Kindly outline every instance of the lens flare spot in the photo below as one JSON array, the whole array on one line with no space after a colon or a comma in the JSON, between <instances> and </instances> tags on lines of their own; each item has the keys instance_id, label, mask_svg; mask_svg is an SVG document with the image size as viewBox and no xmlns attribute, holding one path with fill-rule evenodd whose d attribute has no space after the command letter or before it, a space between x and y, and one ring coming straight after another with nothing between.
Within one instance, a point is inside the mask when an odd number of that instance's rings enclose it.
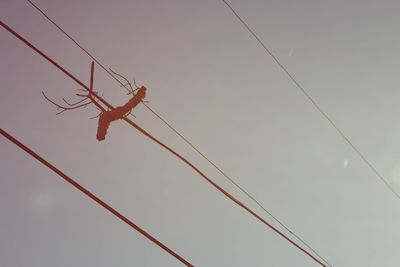
<instances>
[{"instance_id":1,"label":"lens flare spot","mask_svg":"<svg viewBox=\"0 0 400 267\"><path fill-rule=\"evenodd\" d=\"M347 159L343 161L343 166L344 168L348 167L349 163L349 159L348 161Z\"/></svg>"},{"instance_id":2,"label":"lens flare spot","mask_svg":"<svg viewBox=\"0 0 400 267\"><path fill-rule=\"evenodd\" d=\"M52 207L53 203L53 199L51 195L47 193L41 192L37 192L39 193L34 194L32 200L32 208L35 210L46 210Z\"/></svg>"},{"instance_id":3,"label":"lens flare spot","mask_svg":"<svg viewBox=\"0 0 400 267\"><path fill-rule=\"evenodd\" d=\"M292 57L294 52L294 48L291 48L289 51L289 57Z\"/></svg>"}]
</instances>

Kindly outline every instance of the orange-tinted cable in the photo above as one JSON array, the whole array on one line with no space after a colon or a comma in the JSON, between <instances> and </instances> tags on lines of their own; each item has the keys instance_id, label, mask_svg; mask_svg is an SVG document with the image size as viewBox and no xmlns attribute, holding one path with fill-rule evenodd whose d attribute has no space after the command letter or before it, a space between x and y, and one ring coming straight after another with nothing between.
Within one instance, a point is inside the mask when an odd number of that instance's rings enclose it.
<instances>
[{"instance_id":1,"label":"orange-tinted cable","mask_svg":"<svg viewBox=\"0 0 400 267\"><path fill-rule=\"evenodd\" d=\"M29 154L40 162L58 175L77 189L92 199L111 213L118 218L153 242L173 256L181 262L187 266L194 266L184 259L165 245L149 234L120 213L116 210L100 199L95 195L82 186L74 180L65 174L53 165L37 154L23 144L15 138L2 129L0 127L0 134L1 134L23 150Z\"/></svg>"},{"instance_id":2,"label":"orange-tinted cable","mask_svg":"<svg viewBox=\"0 0 400 267\"><path fill-rule=\"evenodd\" d=\"M227 192L219 186L209 178L191 163L179 154L172 149L161 142L135 123L126 117L122 119L138 130L143 134L167 150L180 159L194 170L219 191L231 200L244 209L256 218L261 222L270 228L289 242L294 246L300 250L322 266L327 266L319 260L280 231L276 228L267 222L253 211L241 202ZM20 40L39 54L72 79L86 90L89 91L91 90L84 84L69 72L30 43L17 33L4 23L0 20L0 25L11 33ZM92 92L92 96L96 98L110 109L114 109L114 107L97 94Z\"/></svg>"},{"instance_id":3,"label":"orange-tinted cable","mask_svg":"<svg viewBox=\"0 0 400 267\"><path fill-rule=\"evenodd\" d=\"M269 211L266 208L241 186L228 175L219 167L205 155L186 138L169 123L149 106L146 103L142 102L144 106L165 124L169 128L174 132L186 143L193 149L202 157L207 161L219 172L235 186L241 191L270 216L280 225L287 231L291 234L312 251L320 258L326 263L331 266L322 256L305 241L301 237L295 233L284 224ZM93 60L108 74L123 87L129 90L124 83L123 83L100 62L89 52L83 47L72 37L67 33L45 13L36 5L30 0L26 0L36 9L48 20L65 35L73 42Z\"/></svg>"}]
</instances>

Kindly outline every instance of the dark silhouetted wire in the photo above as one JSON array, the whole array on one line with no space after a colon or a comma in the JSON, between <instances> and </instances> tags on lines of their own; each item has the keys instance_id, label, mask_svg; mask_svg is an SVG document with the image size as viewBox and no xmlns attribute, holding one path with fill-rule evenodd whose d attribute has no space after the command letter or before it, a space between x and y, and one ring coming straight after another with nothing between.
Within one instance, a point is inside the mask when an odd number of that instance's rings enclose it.
<instances>
[{"instance_id":1,"label":"dark silhouetted wire","mask_svg":"<svg viewBox=\"0 0 400 267\"><path fill-rule=\"evenodd\" d=\"M58 175L77 189L92 199L107 210L124 222L128 225L133 228L146 237L180 261L187 266L194 266L188 262L155 238L142 229L120 213L116 210L104 202L74 180L65 174L53 165L34 152L4 130L0 128L0 134L1 134L23 150L29 154Z\"/></svg>"},{"instance_id":2,"label":"dark silhouetted wire","mask_svg":"<svg viewBox=\"0 0 400 267\"><path fill-rule=\"evenodd\" d=\"M164 144L135 123L126 117L122 120L124 120L143 134L167 150L180 159L194 170L208 182L227 197L238 205L244 209L256 218L261 222L270 228L289 242L294 246L300 250L322 266L327 266L319 260L283 233L273 226L267 222L253 211L241 202L227 192L209 178L191 163L182 156L169 147ZM72 79L86 90L90 91L89 87L88 87L66 70L30 43L17 33L4 23L0 20L0 25L11 33L20 40L39 54ZM114 107L94 92L91 94L110 109L114 110Z\"/></svg>"},{"instance_id":3,"label":"dark silhouetted wire","mask_svg":"<svg viewBox=\"0 0 400 267\"><path fill-rule=\"evenodd\" d=\"M254 197L246 190L241 186L232 178L227 174L212 161L200 151L188 140L180 133L176 130L166 121L149 107L147 108L152 112L161 120L172 130L178 135L190 146L207 161L219 172L241 191L249 198L258 206L263 210L278 223L282 227L291 234L308 248L314 253L323 261L329 266L332 266L328 261L323 258L320 254L297 234L295 233L269 211Z\"/></svg>"},{"instance_id":4,"label":"dark silhouetted wire","mask_svg":"<svg viewBox=\"0 0 400 267\"><path fill-rule=\"evenodd\" d=\"M400 195L394 189L386 180L377 170L366 158L359 150L342 131L332 120L327 114L316 102L297 81L288 71L284 65L282 64L266 46L255 33L239 15L233 8L226 0L222 0L226 5L240 21L251 34L258 42L264 49L273 59L292 81L301 91L312 104L328 121L345 140L351 147L359 156L370 168L391 192L400 200Z\"/></svg>"},{"instance_id":5,"label":"dark silhouetted wire","mask_svg":"<svg viewBox=\"0 0 400 267\"><path fill-rule=\"evenodd\" d=\"M329 263L306 242L296 234L278 219L269 211L258 201L249 193L241 186L228 175L225 172L206 156L186 138L161 116L151 108L146 103L142 102L144 106L165 124L169 128L174 132L186 143L193 149L202 157L207 161L219 172L248 197L253 201L263 210L270 216L280 225L287 231L291 234L312 251L320 258L331 267ZM83 47L72 37L67 33L56 23L36 5L32 1L26 0L57 28L73 42L93 60L108 74L122 86L129 90L124 83L123 83L111 72L89 52Z\"/></svg>"}]
</instances>

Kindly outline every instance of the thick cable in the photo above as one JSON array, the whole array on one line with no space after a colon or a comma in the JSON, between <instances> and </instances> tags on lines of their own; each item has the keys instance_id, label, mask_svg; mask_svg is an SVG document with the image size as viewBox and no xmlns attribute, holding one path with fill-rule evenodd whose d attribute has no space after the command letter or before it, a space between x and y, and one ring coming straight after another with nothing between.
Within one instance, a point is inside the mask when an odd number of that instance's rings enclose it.
<instances>
[{"instance_id":1,"label":"thick cable","mask_svg":"<svg viewBox=\"0 0 400 267\"><path fill-rule=\"evenodd\" d=\"M158 118L169 128L175 133L187 144L193 149L202 157L207 161L219 172L235 186L241 191L258 206L263 210L272 218L282 227L296 238L314 253L320 258L327 264L331 266L319 253L298 235L295 233L284 224L269 211L257 200L246 190L241 186L205 155L186 138L169 123L160 115L151 108L146 103L142 102L145 107ZM123 83L98 60L88 51L82 46L71 36L56 23L41 9L30 0L26 0L36 9L49 21L66 36L74 43L85 53L100 66L103 70L123 87L129 90L124 83Z\"/></svg>"},{"instance_id":2,"label":"thick cable","mask_svg":"<svg viewBox=\"0 0 400 267\"><path fill-rule=\"evenodd\" d=\"M182 156L169 147L164 144L135 123L126 117L122 119L138 130L143 134L167 150L180 159L194 170L208 182L227 197L252 215L265 225L270 228L308 256L316 262L323 266L327 266L319 260L313 255L300 246L283 233L273 226L267 222L253 211L241 202L227 192L209 178L191 163ZM89 91L91 90L84 84L69 72L62 67L30 43L17 33L4 23L0 20L0 25L11 33L16 37L43 57L68 76L86 90ZM92 91L92 96L96 98L110 109L114 109L114 107L97 94Z\"/></svg>"},{"instance_id":3,"label":"thick cable","mask_svg":"<svg viewBox=\"0 0 400 267\"><path fill-rule=\"evenodd\" d=\"M123 215L103 201L95 195L82 186L74 180L65 174L53 165L37 154L23 144L0 127L0 134L1 134L23 150L54 172L77 189L83 193L103 207L115 216L140 233L160 247L174 257L187 266L194 266L184 259L165 245L149 234Z\"/></svg>"}]
</instances>

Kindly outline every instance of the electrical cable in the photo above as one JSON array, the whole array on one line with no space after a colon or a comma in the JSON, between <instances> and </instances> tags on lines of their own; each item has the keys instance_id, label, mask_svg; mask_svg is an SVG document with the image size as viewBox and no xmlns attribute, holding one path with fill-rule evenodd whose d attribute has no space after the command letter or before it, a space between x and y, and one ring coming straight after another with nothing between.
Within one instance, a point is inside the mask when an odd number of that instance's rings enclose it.
<instances>
[{"instance_id":1,"label":"electrical cable","mask_svg":"<svg viewBox=\"0 0 400 267\"><path fill-rule=\"evenodd\" d=\"M29 154L40 162L58 175L77 189L99 204L118 218L153 242L187 266L194 266L184 259L165 245L149 234L120 213L116 210L100 199L95 195L82 186L74 180L65 174L53 165L37 154L23 144L15 138L1 128L0 129L0 134L1 134L23 150Z\"/></svg>"},{"instance_id":2,"label":"electrical cable","mask_svg":"<svg viewBox=\"0 0 400 267\"><path fill-rule=\"evenodd\" d=\"M231 200L244 209L268 227L270 228L300 250L322 266L327 266L319 260L283 233L273 226L266 221L245 205L227 192L209 178L185 158L163 143L151 135L146 131L135 123L126 117L122 119L135 128L143 134L167 150L180 159L194 170L201 176L209 183ZM81 87L90 92L92 91L84 84L69 72L30 43L4 23L0 20L0 25L12 34L17 38L35 51L81 86ZM92 96L96 98L110 109L113 111L114 107L97 94L92 92Z\"/></svg>"},{"instance_id":3,"label":"electrical cable","mask_svg":"<svg viewBox=\"0 0 400 267\"><path fill-rule=\"evenodd\" d=\"M322 260L329 266L331 266L329 262L327 261L310 245L277 218L269 211L257 200L246 190L241 186L232 178L228 175L219 167L212 161L206 156L195 146L160 115L156 112L146 103L142 102L145 107L165 124L169 128L175 133L187 144L193 149L202 157L207 161L220 173L242 192L258 206L263 210L278 223L282 227L307 247ZM36 9L49 21L74 43L93 60L110 76L122 86L126 88L126 85L124 84L112 73L96 58L82 46L53 20L41 9L35 4L30 0L26 0Z\"/></svg>"},{"instance_id":4,"label":"electrical cable","mask_svg":"<svg viewBox=\"0 0 400 267\"><path fill-rule=\"evenodd\" d=\"M345 140L358 155L370 168L376 175L393 194L400 200L400 196L388 182L359 150L343 132L333 121L327 114L316 102L311 96L297 81L289 72L287 69L277 58L267 47L255 33L239 15L233 8L226 0L222 0L226 5L233 13L251 34L264 49L273 59L286 74L290 79L300 90L303 94L312 104L334 128Z\"/></svg>"}]
</instances>

